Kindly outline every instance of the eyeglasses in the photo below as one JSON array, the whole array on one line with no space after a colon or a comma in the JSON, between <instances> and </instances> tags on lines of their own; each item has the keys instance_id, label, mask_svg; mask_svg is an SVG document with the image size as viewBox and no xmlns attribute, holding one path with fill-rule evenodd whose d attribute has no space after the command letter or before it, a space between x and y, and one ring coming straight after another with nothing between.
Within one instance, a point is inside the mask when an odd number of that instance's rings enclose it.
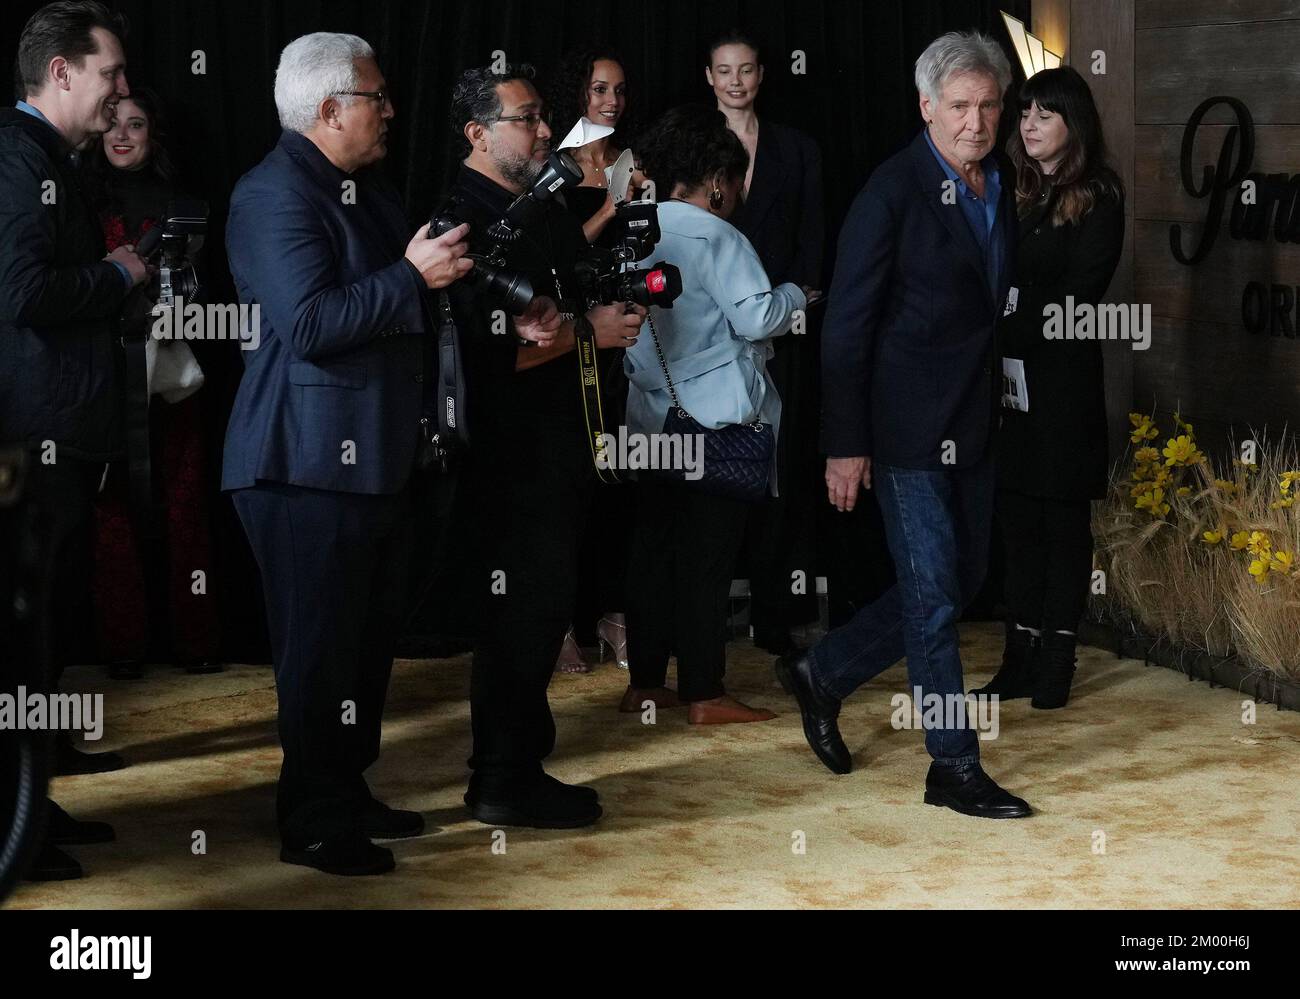
<instances>
[{"instance_id":1,"label":"eyeglasses","mask_svg":"<svg viewBox=\"0 0 1300 999\"><path fill-rule=\"evenodd\" d=\"M389 98L386 91L381 90L372 92L340 92L334 96L353 96L370 98L379 101L381 113L389 103Z\"/></svg>"},{"instance_id":2,"label":"eyeglasses","mask_svg":"<svg viewBox=\"0 0 1300 999\"><path fill-rule=\"evenodd\" d=\"M540 122L546 120L546 116L537 112L531 112L523 114L506 116L499 116L494 120L499 121L518 121L523 123L528 130L535 131L538 129Z\"/></svg>"}]
</instances>

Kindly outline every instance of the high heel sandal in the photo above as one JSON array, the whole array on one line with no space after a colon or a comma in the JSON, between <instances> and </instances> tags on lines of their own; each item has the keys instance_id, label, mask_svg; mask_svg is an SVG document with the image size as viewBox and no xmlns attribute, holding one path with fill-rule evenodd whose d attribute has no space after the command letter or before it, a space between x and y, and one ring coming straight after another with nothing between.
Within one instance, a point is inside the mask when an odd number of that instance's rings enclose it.
<instances>
[{"instance_id":1,"label":"high heel sandal","mask_svg":"<svg viewBox=\"0 0 1300 999\"><path fill-rule=\"evenodd\" d=\"M598 638L601 662L605 661L607 645L615 658L615 664L621 669L629 669L629 664L627 651L626 628L624 624L615 621L603 616L599 621L596 629Z\"/></svg>"},{"instance_id":2,"label":"high heel sandal","mask_svg":"<svg viewBox=\"0 0 1300 999\"><path fill-rule=\"evenodd\" d=\"M562 673L591 673L591 667L587 665L582 656L581 650L577 643L572 627L567 632L554 669Z\"/></svg>"}]
</instances>

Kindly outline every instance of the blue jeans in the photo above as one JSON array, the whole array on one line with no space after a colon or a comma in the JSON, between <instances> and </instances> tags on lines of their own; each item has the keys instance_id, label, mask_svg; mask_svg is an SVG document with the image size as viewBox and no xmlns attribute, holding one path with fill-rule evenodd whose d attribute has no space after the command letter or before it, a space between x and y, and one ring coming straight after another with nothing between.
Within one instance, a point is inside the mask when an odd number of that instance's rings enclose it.
<instances>
[{"instance_id":1,"label":"blue jeans","mask_svg":"<svg viewBox=\"0 0 1300 999\"><path fill-rule=\"evenodd\" d=\"M811 651L813 677L823 692L840 700L906 655L910 687L928 695L964 694L963 671L958 649L957 619L982 584L987 569L994 495L993 459L987 455L975 467L928 472L873 463L873 479L898 582L839 629L831 630ZM957 766L979 762L978 734L970 727L926 728L926 748L938 764Z\"/></svg>"}]
</instances>

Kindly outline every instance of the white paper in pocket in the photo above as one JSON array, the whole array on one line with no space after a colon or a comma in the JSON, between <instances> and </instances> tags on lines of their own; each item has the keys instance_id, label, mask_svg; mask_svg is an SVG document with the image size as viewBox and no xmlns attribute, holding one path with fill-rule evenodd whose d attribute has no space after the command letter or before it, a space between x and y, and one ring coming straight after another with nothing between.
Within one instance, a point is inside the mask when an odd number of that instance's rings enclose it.
<instances>
[{"instance_id":1,"label":"white paper in pocket","mask_svg":"<svg viewBox=\"0 0 1300 999\"><path fill-rule=\"evenodd\" d=\"M1008 291L1006 302L1004 308L1003 317L1013 315L1017 310L1019 292L1017 287L1010 287Z\"/></svg>"},{"instance_id":2,"label":"white paper in pocket","mask_svg":"<svg viewBox=\"0 0 1300 999\"><path fill-rule=\"evenodd\" d=\"M1006 357L1002 358L1003 383L1002 406L1016 411L1029 412L1029 401L1025 376L1024 362L1020 359Z\"/></svg>"}]
</instances>

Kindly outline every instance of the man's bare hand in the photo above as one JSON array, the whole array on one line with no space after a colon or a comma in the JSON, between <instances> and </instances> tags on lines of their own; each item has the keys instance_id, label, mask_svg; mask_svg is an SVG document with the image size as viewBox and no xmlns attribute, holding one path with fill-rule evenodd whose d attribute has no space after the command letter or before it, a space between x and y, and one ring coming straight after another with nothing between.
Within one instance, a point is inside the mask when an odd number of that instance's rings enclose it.
<instances>
[{"instance_id":1,"label":"man's bare hand","mask_svg":"<svg viewBox=\"0 0 1300 999\"><path fill-rule=\"evenodd\" d=\"M429 290L442 288L465 276L473 268L473 262L464 257L469 248L465 240L469 230L468 224L463 224L434 239L428 239L429 223L419 229L406 248L404 256L419 272Z\"/></svg>"},{"instance_id":2,"label":"man's bare hand","mask_svg":"<svg viewBox=\"0 0 1300 999\"><path fill-rule=\"evenodd\" d=\"M636 341L648 309L638 305L628 306L616 303L608 306L599 306L587 312L586 317L594 328L596 345L600 348L624 348L632 346Z\"/></svg>"},{"instance_id":3,"label":"man's bare hand","mask_svg":"<svg viewBox=\"0 0 1300 999\"><path fill-rule=\"evenodd\" d=\"M522 339L529 341L539 347L551 347L554 343L562 323L561 317L556 303L548 297L538 295L530 304L523 314L514 320L516 333Z\"/></svg>"},{"instance_id":4,"label":"man's bare hand","mask_svg":"<svg viewBox=\"0 0 1300 999\"><path fill-rule=\"evenodd\" d=\"M117 248L107 255L104 259L125 265L130 275L134 286L139 285L148 279L149 273L149 268L145 260L136 253L134 245L128 244Z\"/></svg>"},{"instance_id":5,"label":"man's bare hand","mask_svg":"<svg viewBox=\"0 0 1300 999\"><path fill-rule=\"evenodd\" d=\"M869 490L871 486L871 458L867 457L827 458L825 478L830 503L840 512L852 511L856 503L859 485Z\"/></svg>"}]
</instances>

